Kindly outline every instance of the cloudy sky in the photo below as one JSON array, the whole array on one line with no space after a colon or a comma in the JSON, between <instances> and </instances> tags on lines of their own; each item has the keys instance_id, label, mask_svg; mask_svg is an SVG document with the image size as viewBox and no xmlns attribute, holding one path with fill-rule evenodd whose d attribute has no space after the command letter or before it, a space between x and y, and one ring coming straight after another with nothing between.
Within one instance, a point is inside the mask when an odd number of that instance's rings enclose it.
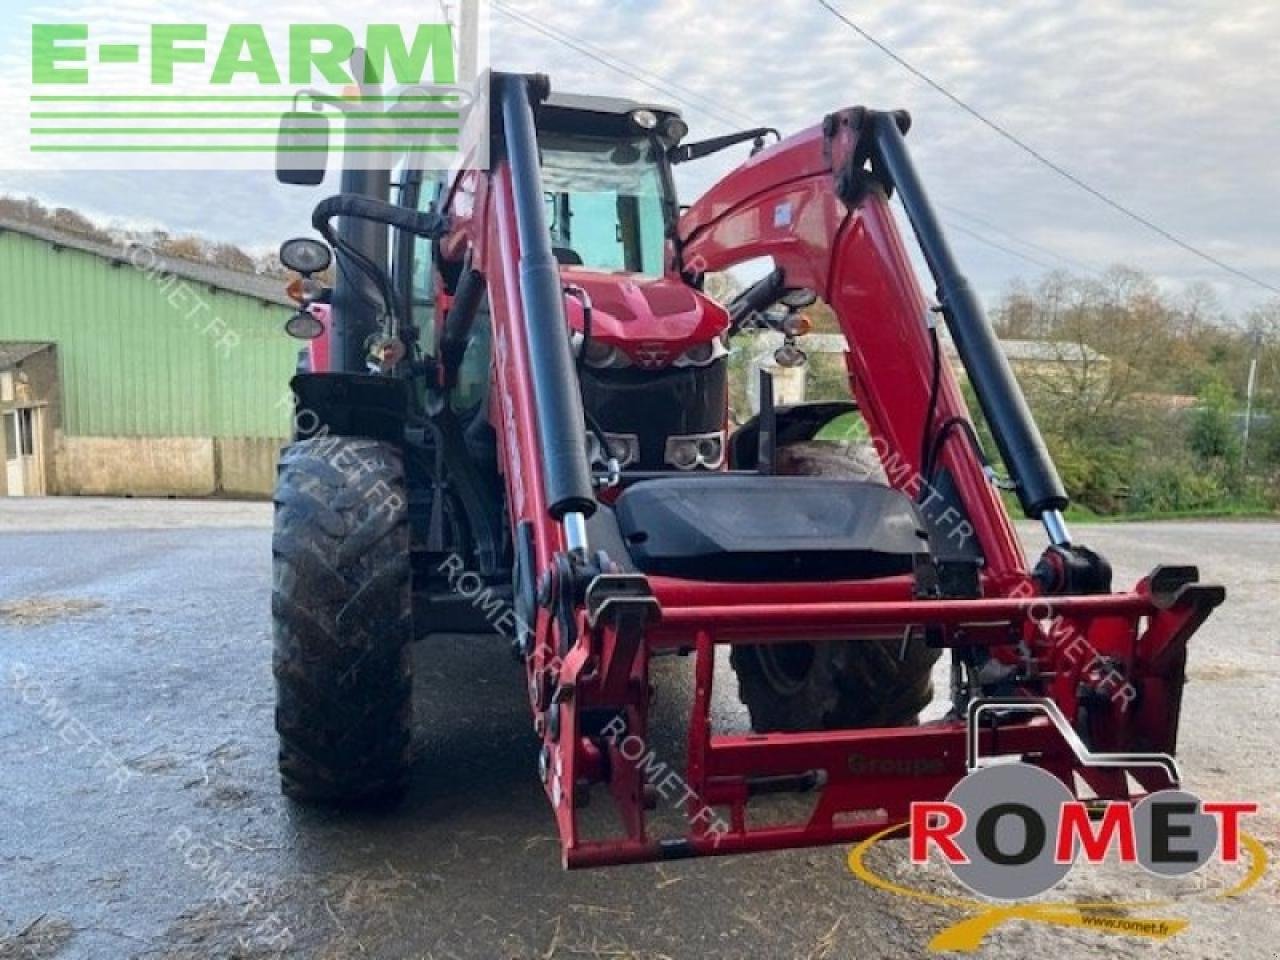
<instances>
[{"instance_id":1,"label":"cloudy sky","mask_svg":"<svg viewBox=\"0 0 1280 960\"><path fill-rule=\"evenodd\" d=\"M1266 0L1139 2L1135 0L1015 0L999 5L982 0L916 0L912 2L832 0L846 15L961 98L1091 184L1209 252L1280 288L1280 5ZM553 30L584 40L601 58L626 60L626 76L495 9L491 42L495 69L548 72L556 88L642 97L683 105L696 138L754 122L792 132L843 106L906 107L916 120L908 142L948 225L962 264L984 296L993 297L1014 277L1033 281L1049 268L1096 270L1118 261L1147 270L1172 291L1193 280L1211 283L1228 309L1241 312L1270 295L1203 262L1081 192L982 125L839 22L814 0L504 0L502 5ZM160 224L256 247L302 231L319 191L279 187L268 174L50 173L0 171L0 192L26 193L109 220ZM730 152L682 171L681 189L687 201L743 158ZM16 17L6 16L1 32L24 30ZM5 8L36 8L36 3L5 2Z\"/></svg>"}]
</instances>

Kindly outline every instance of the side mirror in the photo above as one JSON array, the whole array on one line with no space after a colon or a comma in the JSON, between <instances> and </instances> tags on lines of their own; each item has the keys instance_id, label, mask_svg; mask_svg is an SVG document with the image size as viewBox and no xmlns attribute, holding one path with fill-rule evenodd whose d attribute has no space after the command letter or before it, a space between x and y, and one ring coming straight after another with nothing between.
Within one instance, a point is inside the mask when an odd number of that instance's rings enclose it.
<instances>
[{"instance_id":1,"label":"side mirror","mask_svg":"<svg viewBox=\"0 0 1280 960\"><path fill-rule=\"evenodd\" d=\"M317 339L325 333L325 324L308 309L301 309L292 316L285 324L285 332L292 338L302 340L310 340Z\"/></svg>"},{"instance_id":2,"label":"side mirror","mask_svg":"<svg viewBox=\"0 0 1280 960\"><path fill-rule=\"evenodd\" d=\"M332 262L332 253L326 244L310 238L297 238L286 241L280 248L279 259L286 268L307 277L328 269Z\"/></svg>"},{"instance_id":3,"label":"side mirror","mask_svg":"<svg viewBox=\"0 0 1280 960\"><path fill-rule=\"evenodd\" d=\"M321 112L291 111L284 115L280 124L276 156L278 181L283 184L301 186L318 186L323 183L327 167L330 135L330 122Z\"/></svg>"}]
</instances>

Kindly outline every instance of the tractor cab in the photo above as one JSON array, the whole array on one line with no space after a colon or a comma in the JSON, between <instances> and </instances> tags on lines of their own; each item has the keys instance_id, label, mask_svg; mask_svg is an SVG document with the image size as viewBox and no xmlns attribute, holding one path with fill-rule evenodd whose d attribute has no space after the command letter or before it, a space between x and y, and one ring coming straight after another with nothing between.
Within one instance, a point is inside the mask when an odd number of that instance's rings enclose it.
<instances>
[{"instance_id":1,"label":"tractor cab","mask_svg":"<svg viewBox=\"0 0 1280 960\"><path fill-rule=\"evenodd\" d=\"M689 129L676 110L617 98L554 94L537 109L536 121L546 219L566 296L566 311L588 423L588 453L596 470L612 466L621 471L717 471L725 465L729 312L688 285L675 273L673 240L679 210L669 158Z\"/></svg>"},{"instance_id":2,"label":"tractor cab","mask_svg":"<svg viewBox=\"0 0 1280 960\"><path fill-rule=\"evenodd\" d=\"M563 267L627 273L659 277L665 273L666 248L678 210L666 153L688 130L675 110L613 98L554 94L540 107L536 118L546 212L555 257Z\"/></svg>"}]
</instances>

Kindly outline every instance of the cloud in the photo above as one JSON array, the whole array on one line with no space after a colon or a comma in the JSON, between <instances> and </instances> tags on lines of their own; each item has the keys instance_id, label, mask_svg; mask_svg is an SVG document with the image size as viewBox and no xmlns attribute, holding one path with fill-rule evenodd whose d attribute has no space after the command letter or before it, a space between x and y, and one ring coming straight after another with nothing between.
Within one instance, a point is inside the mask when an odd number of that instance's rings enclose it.
<instances>
[{"instance_id":1,"label":"cloud","mask_svg":"<svg viewBox=\"0 0 1280 960\"><path fill-rule=\"evenodd\" d=\"M1087 181L1189 240L1280 285L1280 241L1271 216L1280 206L1280 126L1270 118L1280 84L1280 5L1254 0L1223 5L1201 0L1175 0L1157 5L1134 0L1034 0L1002 5L970 0L875 4L834 0L846 14L952 91ZM694 137L752 121L790 131L818 122L827 111L855 104L908 108L916 119L909 141L934 199L950 208L944 217L983 237L1055 266L1123 261L1150 272L1171 289L1199 279L1219 285L1228 308L1244 309L1266 296L1171 245L1071 186L913 77L810 0L744 3L739 0L506 0L508 5L547 27L579 37L608 57L620 57L684 89L655 91L494 12L491 60L500 69L548 73L558 89L685 101ZM109 215L146 217L248 244L270 242L305 230L307 209L320 192L283 188L251 173L236 179L167 175L55 178L0 173L0 189L32 192ZM1015 276L1034 280L1041 269L957 231L952 242L972 281L990 298ZM746 148L680 170L680 187L688 200L742 160ZM1049 251L1020 245L1019 237Z\"/></svg>"},{"instance_id":2,"label":"cloud","mask_svg":"<svg viewBox=\"0 0 1280 960\"><path fill-rule=\"evenodd\" d=\"M1280 209L1280 124L1261 122L1280 79L1280 7L1264 2L1215 4L1045 0L1003 5L965 1L863 5L836 0L848 16L961 97L1104 191L1207 250L1280 283L1280 239L1263 211ZM579 0L571 3L522 3L518 9L703 93L738 115L793 131L844 105L907 107L916 120L909 142L934 198L1072 259L1100 264L1123 259L1174 285L1197 279L1228 283L1230 305L1243 308L1261 295L1083 194L947 101L809 0L745 4L721 0L678 0L646 5ZM509 52L511 69L543 69L564 62L560 84L652 95L643 86L499 18L495 18L495 52ZM952 242L980 288L990 295L1012 276L1035 274L1039 269L957 233ZM729 163L715 158L690 178L697 189L728 170ZM976 227L976 232L1007 246L1009 237ZM709 118L689 111L696 135Z\"/></svg>"}]
</instances>

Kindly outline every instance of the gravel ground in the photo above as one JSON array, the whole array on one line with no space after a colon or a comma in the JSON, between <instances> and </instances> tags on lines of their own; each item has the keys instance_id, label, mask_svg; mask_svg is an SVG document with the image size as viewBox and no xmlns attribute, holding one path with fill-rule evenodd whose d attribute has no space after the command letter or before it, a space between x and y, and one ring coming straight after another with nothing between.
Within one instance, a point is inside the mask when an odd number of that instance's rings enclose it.
<instances>
[{"instance_id":1,"label":"gravel ground","mask_svg":"<svg viewBox=\"0 0 1280 960\"><path fill-rule=\"evenodd\" d=\"M884 894L853 879L838 848L571 873L560 871L552 821L534 774L534 746L517 669L499 641L442 638L418 648L418 761L410 799L391 816L341 816L294 809L277 795L269 659L269 505L207 502L75 500L0 501L0 958L256 958L283 955L329 958L848 958L921 956L930 937L965 914ZM1275 852L1280 834L1280 785L1272 749L1280 729L1280 666L1275 639L1280 583L1280 524L1243 522L1098 526L1081 538L1110 555L1122 584L1132 582L1159 562L1198 562L1207 578L1227 583L1230 600L1194 641L1183 719L1181 761L1189 787L1208 797L1257 799L1265 812L1251 827ZM1108 867L1070 879L1054 896L1070 899L1176 897L1178 903L1151 914L1191 919L1190 928L1164 945L1017 920L993 931L981 954L993 957L1130 955L1155 948L1165 957L1276 958L1280 943L1280 894L1273 869L1246 901L1232 905L1209 900L1216 878L1168 887L1127 869ZM663 717L688 708L688 686L675 663L664 666ZM878 870L918 887L922 879L894 846L872 855ZM728 677L716 716L742 722ZM926 877L939 891L959 891L932 870Z\"/></svg>"}]
</instances>

